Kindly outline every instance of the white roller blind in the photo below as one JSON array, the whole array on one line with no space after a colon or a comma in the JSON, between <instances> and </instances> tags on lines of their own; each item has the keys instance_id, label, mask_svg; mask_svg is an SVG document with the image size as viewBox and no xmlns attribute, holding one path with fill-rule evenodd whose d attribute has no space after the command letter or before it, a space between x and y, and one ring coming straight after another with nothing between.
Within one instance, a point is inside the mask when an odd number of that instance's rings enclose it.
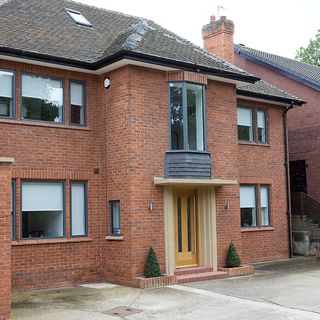
<instances>
[{"instance_id":1,"label":"white roller blind","mask_svg":"<svg viewBox=\"0 0 320 320\"><path fill-rule=\"evenodd\" d=\"M12 98L13 92L13 73L4 71L0 71L0 97Z\"/></svg>"},{"instance_id":2,"label":"white roller blind","mask_svg":"<svg viewBox=\"0 0 320 320\"><path fill-rule=\"evenodd\" d=\"M70 94L71 96L70 100L72 105L82 106L84 105L83 96L83 84L77 83L71 83L70 90L71 90Z\"/></svg>"},{"instance_id":3,"label":"white roller blind","mask_svg":"<svg viewBox=\"0 0 320 320\"><path fill-rule=\"evenodd\" d=\"M243 208L255 208L256 204L255 186L241 186L240 189L240 207Z\"/></svg>"},{"instance_id":4,"label":"white roller blind","mask_svg":"<svg viewBox=\"0 0 320 320\"><path fill-rule=\"evenodd\" d=\"M266 186L261 186L260 191L260 203L262 208L268 208L269 204L268 197L268 187Z\"/></svg>"},{"instance_id":5,"label":"white roller blind","mask_svg":"<svg viewBox=\"0 0 320 320\"><path fill-rule=\"evenodd\" d=\"M251 109L238 107L237 110L237 121L238 125L247 126L251 127L252 125L252 111Z\"/></svg>"},{"instance_id":6,"label":"white roller blind","mask_svg":"<svg viewBox=\"0 0 320 320\"><path fill-rule=\"evenodd\" d=\"M258 123L258 127L261 128L265 128L265 112L263 111L258 111L257 113Z\"/></svg>"},{"instance_id":7,"label":"white roller blind","mask_svg":"<svg viewBox=\"0 0 320 320\"><path fill-rule=\"evenodd\" d=\"M72 235L84 235L86 234L85 221L85 210L86 212L85 205L85 186L82 182L81 184L72 183L71 188L71 203L72 213L71 211L72 217Z\"/></svg>"},{"instance_id":8,"label":"white roller blind","mask_svg":"<svg viewBox=\"0 0 320 320\"><path fill-rule=\"evenodd\" d=\"M26 182L22 182L22 211L63 211L63 183L46 183Z\"/></svg>"},{"instance_id":9,"label":"white roller blind","mask_svg":"<svg viewBox=\"0 0 320 320\"><path fill-rule=\"evenodd\" d=\"M58 105L62 105L63 97L62 81L60 80L53 79L36 76L26 75L22 75L22 97L36 98L51 101Z\"/></svg>"}]
</instances>

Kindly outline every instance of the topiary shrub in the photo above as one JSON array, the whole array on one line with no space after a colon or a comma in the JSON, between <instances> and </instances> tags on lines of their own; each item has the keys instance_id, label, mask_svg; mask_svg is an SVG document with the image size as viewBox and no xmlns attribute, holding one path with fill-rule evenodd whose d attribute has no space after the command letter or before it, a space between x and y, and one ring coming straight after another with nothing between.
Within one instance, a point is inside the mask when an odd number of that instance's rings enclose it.
<instances>
[{"instance_id":1,"label":"topiary shrub","mask_svg":"<svg viewBox=\"0 0 320 320\"><path fill-rule=\"evenodd\" d=\"M228 249L227 256L227 260L226 267L231 268L238 267L241 265L241 261L236 249L233 243L234 242L231 242Z\"/></svg>"},{"instance_id":2,"label":"topiary shrub","mask_svg":"<svg viewBox=\"0 0 320 320\"><path fill-rule=\"evenodd\" d=\"M150 247L147 258L145 269L145 277L147 278L151 278L161 276L160 268L158 260L155 252L153 248L151 247Z\"/></svg>"}]
</instances>

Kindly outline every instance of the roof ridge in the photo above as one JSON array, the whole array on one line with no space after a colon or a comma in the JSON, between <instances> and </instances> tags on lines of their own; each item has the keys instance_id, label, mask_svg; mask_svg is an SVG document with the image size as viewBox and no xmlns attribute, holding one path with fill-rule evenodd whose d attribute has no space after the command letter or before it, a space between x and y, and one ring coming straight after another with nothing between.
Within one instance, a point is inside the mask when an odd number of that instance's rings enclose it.
<instances>
[{"instance_id":1,"label":"roof ridge","mask_svg":"<svg viewBox=\"0 0 320 320\"><path fill-rule=\"evenodd\" d=\"M130 34L124 42L121 47L124 50L133 50L138 44L142 39L145 34L150 27L147 20L143 20L140 22L135 26L133 26L133 33Z\"/></svg>"},{"instance_id":2,"label":"roof ridge","mask_svg":"<svg viewBox=\"0 0 320 320\"><path fill-rule=\"evenodd\" d=\"M311 64L294 59L282 56L272 53L265 51L260 50L250 47L248 47L244 45L238 44L233 45L241 50L241 48L249 49L261 53L270 55L274 57L278 57L279 58L289 60L298 63L308 66L313 67L320 70L320 67L316 65Z\"/></svg>"}]
</instances>

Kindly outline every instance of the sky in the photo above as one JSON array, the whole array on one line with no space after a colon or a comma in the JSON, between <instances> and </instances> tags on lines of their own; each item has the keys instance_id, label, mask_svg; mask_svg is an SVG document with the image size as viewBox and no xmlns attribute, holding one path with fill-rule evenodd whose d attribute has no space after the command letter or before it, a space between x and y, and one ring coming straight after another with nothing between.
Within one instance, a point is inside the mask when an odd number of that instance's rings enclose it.
<instances>
[{"instance_id":1,"label":"sky","mask_svg":"<svg viewBox=\"0 0 320 320\"><path fill-rule=\"evenodd\" d=\"M310 38L314 38L320 26L320 0L196 0L191 1L187 0L148 0L75 0L83 3L153 20L159 24L192 42L202 47L203 45L201 34L202 26L209 23L211 14L218 17L218 6L223 7L219 12L234 22L235 26L234 42L243 44L249 47L294 59L297 48L308 46Z\"/></svg>"}]
</instances>

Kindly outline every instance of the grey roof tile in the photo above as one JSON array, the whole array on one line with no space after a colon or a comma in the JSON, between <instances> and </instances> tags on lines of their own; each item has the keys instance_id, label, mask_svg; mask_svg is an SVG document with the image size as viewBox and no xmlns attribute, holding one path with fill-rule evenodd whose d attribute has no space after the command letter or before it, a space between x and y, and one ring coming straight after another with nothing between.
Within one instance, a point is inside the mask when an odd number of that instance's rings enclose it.
<instances>
[{"instance_id":1,"label":"grey roof tile","mask_svg":"<svg viewBox=\"0 0 320 320\"><path fill-rule=\"evenodd\" d=\"M244 77L245 81L252 82L256 79L250 74L222 60L151 21L136 17L67 0L10 0L1 4L0 17L0 47L18 49L40 54L87 63L95 63L117 52L124 51L189 64L216 71L225 75ZM70 16L66 13L65 8L71 9L81 12L86 19L92 24L93 28L77 25Z\"/></svg>"},{"instance_id":2,"label":"grey roof tile","mask_svg":"<svg viewBox=\"0 0 320 320\"><path fill-rule=\"evenodd\" d=\"M241 45L235 45L235 52L240 55L243 54L267 64L271 66L279 69L299 79L304 83L308 84L319 89L320 89L320 67L295 60L276 55L261 51Z\"/></svg>"}]
</instances>

